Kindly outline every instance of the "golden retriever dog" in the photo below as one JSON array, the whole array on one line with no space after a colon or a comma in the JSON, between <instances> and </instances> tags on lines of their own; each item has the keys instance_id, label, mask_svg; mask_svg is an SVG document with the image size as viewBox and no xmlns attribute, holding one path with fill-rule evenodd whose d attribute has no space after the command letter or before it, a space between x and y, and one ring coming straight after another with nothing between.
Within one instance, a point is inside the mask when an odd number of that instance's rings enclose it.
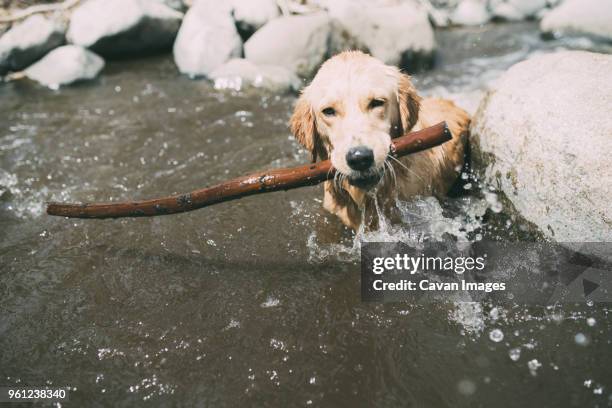
<instances>
[{"instance_id":1,"label":"golden retriever dog","mask_svg":"<svg viewBox=\"0 0 612 408\"><path fill-rule=\"evenodd\" d=\"M313 161L329 158L337 171L336 178L324 183L324 208L339 217L345 225L357 230L362 223L370 227L376 227L381 215L393 222L397 221L396 202L426 195L445 196L461 172L470 118L466 112L447 100L420 97L413 86L409 76L360 51L347 51L332 57L323 64L310 84L301 93L290 121L291 130L299 143L311 153ZM398 159L390 155L391 139L433 125L445 120L452 134L452 140L440 146Z\"/></svg>"}]
</instances>

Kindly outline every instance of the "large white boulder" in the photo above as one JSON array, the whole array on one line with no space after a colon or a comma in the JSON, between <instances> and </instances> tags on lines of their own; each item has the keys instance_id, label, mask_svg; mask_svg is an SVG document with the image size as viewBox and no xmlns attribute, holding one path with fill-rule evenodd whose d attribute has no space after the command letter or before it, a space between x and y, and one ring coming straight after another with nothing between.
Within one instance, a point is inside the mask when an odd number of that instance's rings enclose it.
<instances>
[{"instance_id":1,"label":"large white boulder","mask_svg":"<svg viewBox=\"0 0 612 408\"><path fill-rule=\"evenodd\" d=\"M154 0L88 0L76 8L72 14L67 34L68 42L88 48L104 56L119 56L137 53L148 53L171 48L182 20L183 14L169 7L162 2Z\"/></svg>"},{"instance_id":2,"label":"large white boulder","mask_svg":"<svg viewBox=\"0 0 612 408\"><path fill-rule=\"evenodd\" d=\"M330 15L341 23L347 30L350 35L356 39L358 46L380 60L388 64L410 68L423 62L429 62L435 49L435 42L433 29L429 20L427 9L412 1L387 5L371 5L371 2L355 1L338 1L334 6L330 6Z\"/></svg>"},{"instance_id":3,"label":"large white boulder","mask_svg":"<svg viewBox=\"0 0 612 408\"><path fill-rule=\"evenodd\" d=\"M3 75L10 71L17 71L25 68L42 57L48 52L54 48L60 46L64 41L64 35L65 27L56 21L48 19L40 15L34 15L29 17L6 32L0 38L0 75Z\"/></svg>"},{"instance_id":4,"label":"large white boulder","mask_svg":"<svg viewBox=\"0 0 612 408\"><path fill-rule=\"evenodd\" d=\"M290 70L282 66L262 65L257 65L245 59L237 58L231 60L214 70L208 77L214 81L215 88L220 89L229 89L238 91L250 87L260 88L276 92L281 92L296 91L300 89L302 84L298 77Z\"/></svg>"},{"instance_id":5,"label":"large white boulder","mask_svg":"<svg viewBox=\"0 0 612 408\"><path fill-rule=\"evenodd\" d=\"M57 88L62 85L67 85L75 82L92 79L96 77L104 67L104 60L92 52L82 47L73 45L67 45L55 49L49 53L39 61L25 70L24 72L27 77L51 88Z\"/></svg>"},{"instance_id":6,"label":"large white boulder","mask_svg":"<svg viewBox=\"0 0 612 408\"><path fill-rule=\"evenodd\" d=\"M612 41L612 2L609 0L566 0L560 5L544 16L541 22L540 27L543 32L555 35L563 34L576 35L588 35L601 38L608 41Z\"/></svg>"},{"instance_id":7,"label":"large white boulder","mask_svg":"<svg viewBox=\"0 0 612 408\"><path fill-rule=\"evenodd\" d=\"M496 82L481 103L472 125L472 144L474 161L489 183L501 190L523 217L537 226L547 237L562 242L579 242L612 241L612 114L612 56L578 51L567 51L532 58L513 66Z\"/></svg>"},{"instance_id":8,"label":"large white boulder","mask_svg":"<svg viewBox=\"0 0 612 408\"><path fill-rule=\"evenodd\" d=\"M334 27L330 18L326 13L317 13L310 15L281 17L270 21L257 31L244 45L245 58L257 64L264 65L277 65L284 66L302 77L308 77L312 75L328 55L328 48Z\"/></svg>"},{"instance_id":9,"label":"large white boulder","mask_svg":"<svg viewBox=\"0 0 612 408\"><path fill-rule=\"evenodd\" d=\"M174 45L174 59L180 71L193 77L207 75L227 61L232 58L242 56L242 42L231 14L232 10L229 4L223 3L219 4L209 0L199 0L188 11L181 26Z\"/></svg>"}]
</instances>

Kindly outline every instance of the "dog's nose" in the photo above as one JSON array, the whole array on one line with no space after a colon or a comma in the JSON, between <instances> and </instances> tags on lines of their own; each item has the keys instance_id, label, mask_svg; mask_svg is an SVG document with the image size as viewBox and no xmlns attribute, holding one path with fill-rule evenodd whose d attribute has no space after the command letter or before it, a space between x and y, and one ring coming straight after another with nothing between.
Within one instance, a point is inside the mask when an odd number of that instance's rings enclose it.
<instances>
[{"instance_id":1,"label":"dog's nose","mask_svg":"<svg viewBox=\"0 0 612 408\"><path fill-rule=\"evenodd\" d=\"M348 151L346 155L346 159L347 163L351 169L359 171L369 169L367 168L371 167L374 161L374 156L373 151L369 148L365 146L358 146L352 148Z\"/></svg>"}]
</instances>

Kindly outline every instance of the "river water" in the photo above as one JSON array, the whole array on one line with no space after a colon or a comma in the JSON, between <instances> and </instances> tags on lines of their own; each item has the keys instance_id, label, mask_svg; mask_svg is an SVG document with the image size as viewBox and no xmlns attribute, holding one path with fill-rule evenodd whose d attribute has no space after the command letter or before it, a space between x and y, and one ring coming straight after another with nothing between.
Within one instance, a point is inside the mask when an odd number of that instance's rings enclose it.
<instances>
[{"instance_id":1,"label":"river water","mask_svg":"<svg viewBox=\"0 0 612 408\"><path fill-rule=\"evenodd\" d=\"M607 305L501 306L484 302L440 302L428 305L363 303L360 299L358 249L361 240L481 239L538 239L503 209L494 194L468 191L443 203L428 198L405 206L407 225L355 236L321 210L321 187L261 195L181 215L147 219L97 220L69 220L44 216L44 201L100 201L146 198L193 190L250 172L305 163L308 158L288 133L287 122L296 96L278 96L255 91L235 92L214 89L210 83L179 76L170 55L109 63L98 81L53 91L28 82L11 82L0 87L0 386L29 385L70 386L70 406L180 406L421 406L425 407L526 406L609 406L612 402L612 322ZM417 87L425 94L448 95L473 113L487 84L514 63L538 53L568 48L610 50L586 39L542 41L533 22L438 32L439 58L435 70L414 74Z\"/></svg>"}]
</instances>

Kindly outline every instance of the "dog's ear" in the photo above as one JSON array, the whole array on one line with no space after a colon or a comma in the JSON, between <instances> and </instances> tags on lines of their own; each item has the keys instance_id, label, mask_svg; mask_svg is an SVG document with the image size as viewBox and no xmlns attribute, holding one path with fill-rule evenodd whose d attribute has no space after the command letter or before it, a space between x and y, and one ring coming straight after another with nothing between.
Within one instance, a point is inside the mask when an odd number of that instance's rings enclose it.
<instances>
[{"instance_id":1,"label":"dog's ear","mask_svg":"<svg viewBox=\"0 0 612 408\"><path fill-rule=\"evenodd\" d=\"M398 104L400 121L401 121L402 135L409 131L414 127L418 120L421 98L417 93L411 81L411 78L407 74L399 73L397 95L397 100Z\"/></svg>"},{"instance_id":2,"label":"dog's ear","mask_svg":"<svg viewBox=\"0 0 612 408\"><path fill-rule=\"evenodd\" d=\"M316 128L314 113L311 105L307 100L303 93L299 98L294 109L290 122L291 131L299 143L311 153L311 159L313 163L317 161L317 152L319 149L319 139Z\"/></svg>"}]
</instances>

